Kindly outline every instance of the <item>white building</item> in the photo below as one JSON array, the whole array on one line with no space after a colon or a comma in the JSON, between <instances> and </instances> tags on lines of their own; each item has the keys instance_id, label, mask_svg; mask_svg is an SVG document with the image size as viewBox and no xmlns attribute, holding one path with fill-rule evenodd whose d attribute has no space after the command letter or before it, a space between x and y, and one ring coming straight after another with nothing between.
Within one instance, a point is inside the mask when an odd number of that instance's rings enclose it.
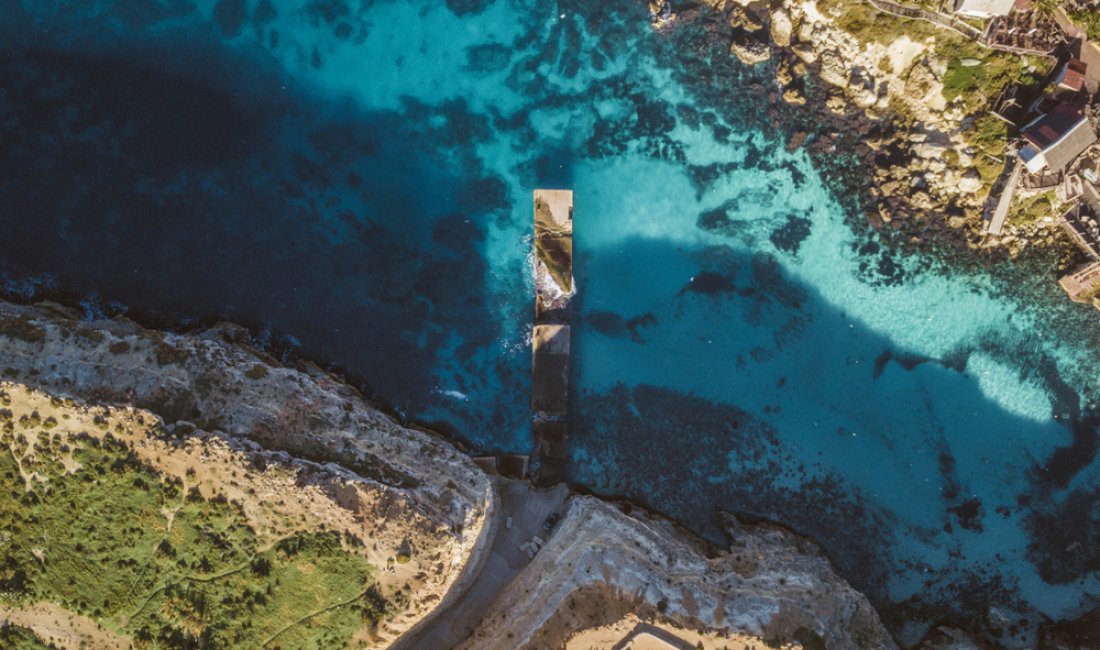
<instances>
[{"instance_id":1,"label":"white building","mask_svg":"<svg viewBox=\"0 0 1100 650\"><path fill-rule=\"evenodd\" d=\"M1014 6L1016 0L957 0L955 13L965 16L982 19L1008 15Z\"/></svg>"}]
</instances>

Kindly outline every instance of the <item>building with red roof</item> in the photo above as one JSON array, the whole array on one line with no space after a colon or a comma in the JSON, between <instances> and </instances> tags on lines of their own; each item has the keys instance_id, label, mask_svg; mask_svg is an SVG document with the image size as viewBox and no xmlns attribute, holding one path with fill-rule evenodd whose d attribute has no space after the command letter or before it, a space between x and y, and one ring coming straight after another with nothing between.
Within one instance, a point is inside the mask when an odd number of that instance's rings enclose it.
<instances>
[{"instance_id":1,"label":"building with red roof","mask_svg":"<svg viewBox=\"0 0 1100 650\"><path fill-rule=\"evenodd\" d=\"M1072 58L1063 66L1056 80L1057 89L1076 93L1081 91L1084 86L1087 73L1087 64L1080 59Z\"/></svg>"},{"instance_id":2,"label":"building with red roof","mask_svg":"<svg viewBox=\"0 0 1100 650\"><path fill-rule=\"evenodd\" d=\"M1032 121L1022 129L1022 135L1027 144L1018 152L1029 172L1036 174L1045 171L1053 173L1061 172L1091 145L1097 141L1096 133L1086 116L1064 102L1057 105L1054 109Z\"/></svg>"}]
</instances>

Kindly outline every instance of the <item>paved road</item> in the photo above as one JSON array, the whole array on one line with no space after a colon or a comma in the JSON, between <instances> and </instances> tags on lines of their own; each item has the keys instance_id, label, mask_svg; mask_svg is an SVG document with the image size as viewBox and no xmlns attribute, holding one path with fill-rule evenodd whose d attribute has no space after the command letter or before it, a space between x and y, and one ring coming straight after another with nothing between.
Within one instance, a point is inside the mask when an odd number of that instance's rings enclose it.
<instances>
[{"instance_id":1,"label":"paved road","mask_svg":"<svg viewBox=\"0 0 1100 650\"><path fill-rule=\"evenodd\" d=\"M501 506L497 531L491 542L490 552L478 575L453 606L434 615L423 628L401 639L394 647L401 649L417 649L448 650L467 638L503 588L526 567L530 560L520 546L536 535L546 541L550 534L542 528L543 523L552 512L564 513L564 504L569 491L563 484L547 489L537 489L522 481L502 480L500 487ZM511 529L506 527L505 521L510 516L513 520Z\"/></svg>"}]
</instances>

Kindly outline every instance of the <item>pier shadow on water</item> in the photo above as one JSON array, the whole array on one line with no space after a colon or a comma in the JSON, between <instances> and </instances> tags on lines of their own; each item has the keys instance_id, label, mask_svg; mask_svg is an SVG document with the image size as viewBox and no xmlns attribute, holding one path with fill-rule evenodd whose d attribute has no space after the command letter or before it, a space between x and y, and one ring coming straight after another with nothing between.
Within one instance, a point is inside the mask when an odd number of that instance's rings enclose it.
<instances>
[{"instance_id":1,"label":"pier shadow on water","mask_svg":"<svg viewBox=\"0 0 1100 650\"><path fill-rule=\"evenodd\" d=\"M1070 602L1083 609L1100 594L1095 577L1100 563L1092 509L1100 508L1100 473L1095 464L1096 414L1087 412L1033 338L1007 330L986 333L941 360L912 354L822 299L816 289L782 272L771 254L740 251L723 245L697 248L657 240L627 238L610 247L579 251L577 282L583 288L573 334L577 393L571 425L569 479L602 494L622 496L667 514L722 546L725 542L718 511L735 512L747 518L781 522L819 542L841 574L869 596L893 631L908 643L917 640L927 624L943 621L1002 630L1005 639L1027 640L1039 618L1034 602ZM1022 417L987 397L970 366L976 358L994 359L1046 393L1059 423ZM647 312L608 310L622 295L632 296ZM987 617L991 605L1011 617L1011 626L999 626ZM647 268L661 269L674 277L662 281Z\"/></svg>"}]
</instances>

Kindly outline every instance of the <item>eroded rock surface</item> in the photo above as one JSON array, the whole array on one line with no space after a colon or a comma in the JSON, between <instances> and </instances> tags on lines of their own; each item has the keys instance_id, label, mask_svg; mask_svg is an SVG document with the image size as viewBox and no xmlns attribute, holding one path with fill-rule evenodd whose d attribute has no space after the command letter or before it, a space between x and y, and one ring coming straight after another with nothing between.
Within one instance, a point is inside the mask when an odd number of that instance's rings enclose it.
<instances>
[{"instance_id":1,"label":"eroded rock surface","mask_svg":"<svg viewBox=\"0 0 1100 650\"><path fill-rule=\"evenodd\" d=\"M691 629L704 629L730 634L747 634L773 642L824 643L827 648L896 648L868 601L836 575L816 547L777 527L731 525L733 546L714 558L669 522L639 514L627 515L611 504L589 496L573 497L566 515L526 571L503 591L463 648L529 647L554 649L581 630L611 625L629 613L638 613Z\"/></svg>"}]
</instances>

